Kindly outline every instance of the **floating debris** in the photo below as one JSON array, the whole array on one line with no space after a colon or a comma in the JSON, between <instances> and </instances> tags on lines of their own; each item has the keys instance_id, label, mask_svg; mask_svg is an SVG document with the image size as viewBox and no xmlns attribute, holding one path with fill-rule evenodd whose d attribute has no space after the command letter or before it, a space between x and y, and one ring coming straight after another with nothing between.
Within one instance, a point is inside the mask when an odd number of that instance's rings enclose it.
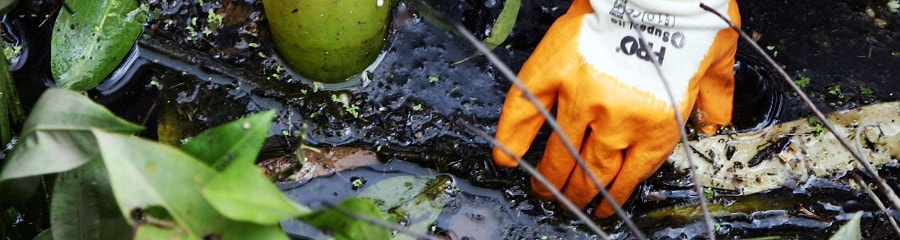
<instances>
[{"instance_id":1,"label":"floating debris","mask_svg":"<svg viewBox=\"0 0 900 240\"><path fill-rule=\"evenodd\" d=\"M848 172L857 169L857 164L850 153L842 147L833 134L826 131L822 133L821 127L805 119L801 119L769 127L760 131L731 135L714 136L690 143L701 177L703 186L737 191L744 194L751 194L792 184L801 183L812 177L824 177ZM900 153L900 102L888 102L832 113L827 116L828 120L836 125L837 134L848 139L851 143L860 142L863 148L861 152L874 167L886 164L896 164ZM668 159L677 169L686 170L690 167L680 144ZM856 139L856 131L861 131L859 135L861 139Z\"/></svg>"}]
</instances>

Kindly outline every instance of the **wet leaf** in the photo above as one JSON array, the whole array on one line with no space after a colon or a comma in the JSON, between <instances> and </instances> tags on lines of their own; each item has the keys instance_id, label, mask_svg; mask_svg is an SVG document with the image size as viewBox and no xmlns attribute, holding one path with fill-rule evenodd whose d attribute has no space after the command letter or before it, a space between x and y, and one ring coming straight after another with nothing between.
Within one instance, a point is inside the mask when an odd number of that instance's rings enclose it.
<instances>
[{"instance_id":1,"label":"wet leaf","mask_svg":"<svg viewBox=\"0 0 900 240\"><path fill-rule=\"evenodd\" d=\"M484 40L485 45L490 49L495 48L501 44L507 39L515 24L521 4L520 0L508 0L504 2L504 7L496 20L489 37Z\"/></svg>"},{"instance_id":2,"label":"wet leaf","mask_svg":"<svg viewBox=\"0 0 900 240\"><path fill-rule=\"evenodd\" d=\"M324 175L370 165L375 165L380 163L375 153L371 151L359 148L345 147L336 147L334 148L325 148L313 150L307 149L302 151L307 161L304 162L300 170L297 171L295 181L304 181Z\"/></svg>"},{"instance_id":3,"label":"wet leaf","mask_svg":"<svg viewBox=\"0 0 900 240\"><path fill-rule=\"evenodd\" d=\"M67 171L78 167L99 156L94 137L90 130L94 128L117 133L132 134L142 130L142 126L136 125L119 118L100 105L93 102L87 97L78 93L61 89L48 89L41 97L35 105L23 128L20 139L10 156L0 176L0 181L17 178Z\"/></svg>"},{"instance_id":4,"label":"wet leaf","mask_svg":"<svg viewBox=\"0 0 900 240\"><path fill-rule=\"evenodd\" d=\"M445 175L435 177L413 176L406 175L384 179L367 188L360 193L359 197L371 198L378 203L381 210L388 213L390 220L404 222L410 230L425 234L440 214L446 204L451 200L446 193L451 192L453 187L451 178ZM401 238L406 236L397 236Z\"/></svg>"},{"instance_id":5,"label":"wet leaf","mask_svg":"<svg viewBox=\"0 0 900 240\"><path fill-rule=\"evenodd\" d=\"M235 220L250 222L266 225L276 224L285 219L297 217L312 212L307 208L295 203L284 196L252 163L244 162L233 162L221 174L213 178L204 188L202 193L209 203L225 216Z\"/></svg>"},{"instance_id":6,"label":"wet leaf","mask_svg":"<svg viewBox=\"0 0 900 240\"><path fill-rule=\"evenodd\" d=\"M335 209L325 209L301 218L306 222L306 223L332 235L337 239L392 239L389 230L348 216ZM385 219L384 215L372 200L368 199L352 197L348 197L341 202L338 206L349 211L378 219Z\"/></svg>"},{"instance_id":7,"label":"wet leaf","mask_svg":"<svg viewBox=\"0 0 900 240\"><path fill-rule=\"evenodd\" d=\"M210 182L218 174L215 170L189 155L173 147L142 139L96 130L94 132L108 171L113 190L122 215L129 216L132 210L158 206L163 207L180 226L187 230L190 238L198 239L211 235L220 235L226 239L287 239L286 235L281 231L278 225L261 225L229 219L214 209L202 196L200 188ZM129 219L129 224L137 224L134 220Z\"/></svg>"},{"instance_id":8,"label":"wet leaf","mask_svg":"<svg viewBox=\"0 0 900 240\"><path fill-rule=\"evenodd\" d=\"M3 51L0 51L0 93L3 93L0 97L0 146L5 146L11 140L13 130L10 125L18 122L24 118L24 113L18 98L17 90L12 77L7 60ZM5 42L0 41L0 47L6 46ZM0 8L1 10L4 4L0 3Z\"/></svg>"},{"instance_id":9,"label":"wet leaf","mask_svg":"<svg viewBox=\"0 0 900 240\"><path fill-rule=\"evenodd\" d=\"M223 169L230 162L240 162L253 164L270 130L271 122L275 114L274 110L258 113L244 118L221 125L203 132L192 138L181 147L181 149L216 169Z\"/></svg>"},{"instance_id":10,"label":"wet leaf","mask_svg":"<svg viewBox=\"0 0 900 240\"><path fill-rule=\"evenodd\" d=\"M137 1L133 0L70 0L65 2L72 8L74 14L67 11L60 11L55 23L51 41L51 70L58 86L78 91L88 90L94 88L114 70L128 53L139 35L147 18L146 13L139 8Z\"/></svg>"},{"instance_id":11,"label":"wet leaf","mask_svg":"<svg viewBox=\"0 0 900 240\"><path fill-rule=\"evenodd\" d=\"M153 225L145 224L138 228L134 238L136 240L146 240L169 239L189 239L190 236L185 229L178 226L169 228L165 228L159 227Z\"/></svg>"},{"instance_id":12,"label":"wet leaf","mask_svg":"<svg viewBox=\"0 0 900 240\"><path fill-rule=\"evenodd\" d=\"M861 239L861 233L860 224L862 212L857 212L851 219L851 220L844 224L829 240L842 240Z\"/></svg>"},{"instance_id":13,"label":"wet leaf","mask_svg":"<svg viewBox=\"0 0 900 240\"><path fill-rule=\"evenodd\" d=\"M503 8L495 21L490 34L483 42L486 47L491 50L499 46L504 42L505 42L515 25L521 4L521 0L507 0L504 4L504 8ZM465 58L454 63L454 65L461 63L470 59L481 55L481 53L476 51L475 53Z\"/></svg>"},{"instance_id":14,"label":"wet leaf","mask_svg":"<svg viewBox=\"0 0 900 240\"><path fill-rule=\"evenodd\" d=\"M59 174L56 182L50 208L52 232L55 239L129 239L133 234L131 228L127 223L115 204L107 173L102 160L96 159L76 169L63 174Z\"/></svg>"},{"instance_id":15,"label":"wet leaf","mask_svg":"<svg viewBox=\"0 0 900 240\"><path fill-rule=\"evenodd\" d=\"M15 8L19 1L20 0L0 0L0 15L4 15Z\"/></svg>"},{"instance_id":16,"label":"wet leaf","mask_svg":"<svg viewBox=\"0 0 900 240\"><path fill-rule=\"evenodd\" d=\"M51 240L53 239L52 232L52 228L51 228L43 231L33 238L33 240Z\"/></svg>"}]
</instances>

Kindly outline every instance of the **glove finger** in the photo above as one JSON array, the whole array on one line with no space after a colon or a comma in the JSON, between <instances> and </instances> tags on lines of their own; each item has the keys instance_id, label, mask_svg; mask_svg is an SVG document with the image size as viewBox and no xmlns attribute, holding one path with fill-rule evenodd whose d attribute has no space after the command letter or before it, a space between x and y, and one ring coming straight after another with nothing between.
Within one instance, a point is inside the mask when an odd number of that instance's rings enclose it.
<instances>
[{"instance_id":1,"label":"glove finger","mask_svg":"<svg viewBox=\"0 0 900 240\"><path fill-rule=\"evenodd\" d=\"M636 142L625 151L621 169L609 187L609 192L612 197L620 206L625 203L639 184L651 176L665 161L666 157L670 154L677 143L679 136L678 131L674 124L670 126L653 128L650 129L657 129L649 136L638 136L640 140ZM614 213L612 206L606 201L602 201L600 205L594 210L594 215L598 217L608 217Z\"/></svg>"},{"instance_id":2,"label":"glove finger","mask_svg":"<svg viewBox=\"0 0 900 240\"><path fill-rule=\"evenodd\" d=\"M575 163L566 149L562 146L561 141L557 134L553 133L548 141L542 160L537 164L536 169L556 190L561 190L568 179L570 174L575 167ZM539 197L549 200L555 200L555 198L547 187L532 178L531 183L533 193Z\"/></svg>"},{"instance_id":3,"label":"glove finger","mask_svg":"<svg viewBox=\"0 0 900 240\"><path fill-rule=\"evenodd\" d=\"M513 87L509 92L504 103L498 124L495 138L515 155L521 157L527 150L545 120L540 114L536 107L524 97L519 89ZM498 148L494 146L493 153L494 160L497 165L504 167L514 167L518 165L516 161ZM544 94L553 96L539 99L544 106L548 108L555 103L555 89L553 94Z\"/></svg>"},{"instance_id":4,"label":"glove finger","mask_svg":"<svg viewBox=\"0 0 900 240\"><path fill-rule=\"evenodd\" d=\"M560 134L554 132L548 141L543 156L536 169L540 173L551 182L556 189L561 191L568 180L576 165L575 159L566 147L563 142ZM558 124L571 144L576 148L575 151L580 153L582 144L587 126L587 118L578 115L576 111L581 110L578 104L569 101L571 99L561 98L559 101L559 106L557 110ZM536 195L545 199L551 200L555 199L547 188L536 181L532 178L532 187L533 191Z\"/></svg>"},{"instance_id":5,"label":"glove finger","mask_svg":"<svg viewBox=\"0 0 900 240\"><path fill-rule=\"evenodd\" d=\"M592 174L600 183L604 187L608 186L613 180L621 167L623 159L622 150L610 148L608 144L603 142L602 136L595 131L591 133L581 152L581 154L588 168L588 172L584 171L581 167L577 167L572 173L568 182L563 192L575 205L582 208L586 205L600 192L595 185L588 174Z\"/></svg>"},{"instance_id":6,"label":"glove finger","mask_svg":"<svg viewBox=\"0 0 900 240\"><path fill-rule=\"evenodd\" d=\"M561 83L569 74L571 67L559 67L549 68L546 66L573 66L578 65L570 62L581 59L571 54L563 53L558 50L573 44L570 38L562 37L570 34L565 27L558 27L556 22L548 31L544 38L523 66L518 75L519 79L525 86L537 99L544 108L549 109L555 104ZM509 149L517 156L522 156L527 150L545 120L536 107L523 95L523 91L514 86L510 90L504 102L495 138ZM495 147L493 151L494 160L499 166L510 167L517 166L517 162Z\"/></svg>"}]
</instances>

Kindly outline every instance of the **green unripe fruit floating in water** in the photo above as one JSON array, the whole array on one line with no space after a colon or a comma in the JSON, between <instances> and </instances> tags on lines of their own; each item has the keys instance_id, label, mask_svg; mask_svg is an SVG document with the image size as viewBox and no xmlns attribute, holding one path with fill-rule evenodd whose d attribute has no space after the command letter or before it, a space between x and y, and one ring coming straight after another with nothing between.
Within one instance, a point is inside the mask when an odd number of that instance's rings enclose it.
<instances>
[{"instance_id":1,"label":"green unripe fruit floating in water","mask_svg":"<svg viewBox=\"0 0 900 240\"><path fill-rule=\"evenodd\" d=\"M360 73L376 59L384 45L389 22L390 1L376 0L263 0L264 6L276 49L283 61L293 70L310 80L329 83L338 83Z\"/></svg>"}]
</instances>

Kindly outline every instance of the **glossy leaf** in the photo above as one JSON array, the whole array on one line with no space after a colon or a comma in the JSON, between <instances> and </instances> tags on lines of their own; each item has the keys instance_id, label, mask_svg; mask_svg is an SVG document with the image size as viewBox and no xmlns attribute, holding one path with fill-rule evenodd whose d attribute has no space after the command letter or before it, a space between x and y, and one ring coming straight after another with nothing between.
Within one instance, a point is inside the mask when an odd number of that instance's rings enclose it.
<instances>
[{"instance_id":1,"label":"glossy leaf","mask_svg":"<svg viewBox=\"0 0 900 240\"><path fill-rule=\"evenodd\" d=\"M18 98L18 92L9 68L9 66L4 53L0 50L0 146L4 146L11 140L13 130L11 127L12 124L18 122L24 118L24 113ZM5 42L0 41L0 47L6 46ZM3 8L2 3L0 3L0 8Z\"/></svg>"},{"instance_id":2,"label":"glossy leaf","mask_svg":"<svg viewBox=\"0 0 900 240\"><path fill-rule=\"evenodd\" d=\"M517 19L521 4L521 0L508 0L504 2L504 8L503 8L495 21L490 34L483 42L486 47L491 50L499 46L506 41L514 26ZM453 64L458 64L481 55L481 53L476 51L475 53Z\"/></svg>"},{"instance_id":3,"label":"glossy leaf","mask_svg":"<svg viewBox=\"0 0 900 240\"><path fill-rule=\"evenodd\" d=\"M407 176L394 177L382 180L360 192L359 197L369 198L378 202L381 210L389 214L388 218L393 221L404 222L409 230L424 234L428 232L430 226L434 223L446 204L453 199L448 193L452 193L453 183L452 179L446 175L440 175L432 178L423 176ZM396 237L402 239L408 239L406 235Z\"/></svg>"},{"instance_id":4,"label":"glossy leaf","mask_svg":"<svg viewBox=\"0 0 900 240\"><path fill-rule=\"evenodd\" d=\"M14 9L17 5L19 1L20 0L0 0L0 15L4 15Z\"/></svg>"},{"instance_id":5,"label":"glossy leaf","mask_svg":"<svg viewBox=\"0 0 900 240\"><path fill-rule=\"evenodd\" d=\"M65 2L72 8L74 14L67 11L60 11L55 23L51 41L51 71L59 87L80 91L88 90L94 88L114 70L129 52L142 30L144 23L147 19L147 14L139 8L137 0L69 0Z\"/></svg>"},{"instance_id":6,"label":"glossy leaf","mask_svg":"<svg viewBox=\"0 0 900 240\"><path fill-rule=\"evenodd\" d=\"M265 225L276 224L285 219L299 217L312 212L307 208L293 202L277 189L252 163L240 162L233 162L221 174L213 178L203 189L203 195L209 203L225 216L235 220L250 222Z\"/></svg>"},{"instance_id":7,"label":"glossy leaf","mask_svg":"<svg viewBox=\"0 0 900 240\"><path fill-rule=\"evenodd\" d=\"M102 160L96 159L76 169L66 173L59 174L55 186L50 208L52 232L54 239L130 239L133 234L131 228L120 213L115 203L107 173Z\"/></svg>"},{"instance_id":8,"label":"glossy leaf","mask_svg":"<svg viewBox=\"0 0 900 240\"><path fill-rule=\"evenodd\" d=\"M0 181L17 178L67 171L78 167L99 156L95 140L90 130L94 128L117 133L132 134L142 130L142 126L136 125L119 118L100 105L93 102L87 97L78 93L61 89L47 89L35 105L23 128L20 139L7 161L6 165L0 174Z\"/></svg>"},{"instance_id":9,"label":"glossy leaf","mask_svg":"<svg viewBox=\"0 0 900 240\"><path fill-rule=\"evenodd\" d=\"M147 224L143 225L138 228L134 237L135 240L148 240L171 239L193 239L189 237L191 237L185 229L178 226L166 228L159 227L152 225Z\"/></svg>"},{"instance_id":10,"label":"glossy leaf","mask_svg":"<svg viewBox=\"0 0 900 240\"><path fill-rule=\"evenodd\" d=\"M841 227L830 239L833 240L846 240L857 239L855 240L861 239L861 228L860 224L862 212L856 212L850 220Z\"/></svg>"},{"instance_id":11,"label":"glossy leaf","mask_svg":"<svg viewBox=\"0 0 900 240\"><path fill-rule=\"evenodd\" d=\"M51 240L53 239L52 232L52 227L51 229L47 229L43 231L33 238L33 240Z\"/></svg>"},{"instance_id":12,"label":"glossy leaf","mask_svg":"<svg viewBox=\"0 0 900 240\"><path fill-rule=\"evenodd\" d=\"M181 147L183 150L216 169L221 169L231 162L236 163L237 162L253 164L268 134L275 111L271 110L265 112L259 113L221 125L203 132L192 138Z\"/></svg>"},{"instance_id":13,"label":"glossy leaf","mask_svg":"<svg viewBox=\"0 0 900 240\"><path fill-rule=\"evenodd\" d=\"M356 219L346 215L335 209L325 209L301 218L308 224L332 235L337 239L391 239L390 230L370 224L364 221ZM338 206L349 211L379 219L385 219L384 215L375 203L369 199L352 197L348 197L341 202Z\"/></svg>"},{"instance_id":14,"label":"glossy leaf","mask_svg":"<svg viewBox=\"0 0 900 240\"><path fill-rule=\"evenodd\" d=\"M497 18L489 36L489 37L484 40L485 45L490 49L500 46L507 39L515 24L521 4L520 0L508 0L504 2L504 6Z\"/></svg>"},{"instance_id":15,"label":"glossy leaf","mask_svg":"<svg viewBox=\"0 0 900 240\"><path fill-rule=\"evenodd\" d=\"M108 171L112 188L122 214L129 217L132 210L158 206L166 209L179 226L187 230L190 238L197 239L212 235L221 236L225 239L283 239L287 238L277 225L261 225L232 220L219 213L202 197L201 188L212 180L218 173L208 166L191 156L173 147L146 140L118 134L95 130L94 133ZM133 220L129 219L129 223L136 224Z\"/></svg>"}]
</instances>

